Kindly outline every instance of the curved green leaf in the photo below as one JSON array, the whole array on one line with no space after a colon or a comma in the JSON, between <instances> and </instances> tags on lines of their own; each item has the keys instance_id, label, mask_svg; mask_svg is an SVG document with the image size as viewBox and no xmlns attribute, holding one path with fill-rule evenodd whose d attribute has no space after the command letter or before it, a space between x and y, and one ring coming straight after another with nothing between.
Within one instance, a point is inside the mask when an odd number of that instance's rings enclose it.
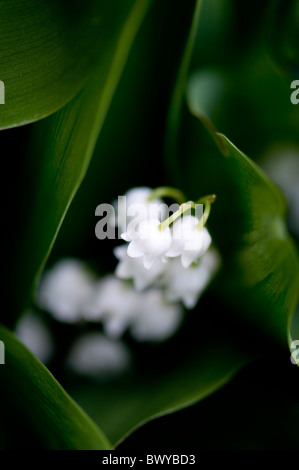
<instances>
[{"instance_id":1,"label":"curved green leaf","mask_svg":"<svg viewBox=\"0 0 299 470\"><path fill-rule=\"evenodd\" d=\"M25 414L25 419L28 425L27 433L32 425L48 449L75 449L79 450L106 449L111 449L111 445L104 435L90 419L66 393L50 373L7 329L0 327L0 338L5 346L5 364L0 366L1 388L0 386L1 408L5 407L6 412L11 408L13 412L17 409L21 414Z\"/></svg>"},{"instance_id":2,"label":"curved green leaf","mask_svg":"<svg viewBox=\"0 0 299 470\"><path fill-rule=\"evenodd\" d=\"M20 252L18 264L22 273L21 277L23 285L19 299L20 303L16 311L23 307L24 299L33 287L33 281L43 267L51 250L66 213L86 173L99 134L130 51L131 46L140 25L149 7L151 0L131 0L127 3L134 7L128 9L128 15L125 21L120 36L114 37L114 49L107 51L105 63L100 63L90 82L67 106L50 118L49 122L43 121L37 131L38 136L43 135L42 150L45 154L43 159L33 204L32 214L27 223L26 232ZM35 148L35 156L39 158L39 153ZM34 246L34 250L29 250L28 246Z\"/></svg>"},{"instance_id":3,"label":"curved green leaf","mask_svg":"<svg viewBox=\"0 0 299 470\"><path fill-rule=\"evenodd\" d=\"M215 184L219 198L226 198L228 181L235 187L229 203L232 211L227 212L227 218L234 217L238 220L230 224L229 231L240 232L236 238L232 233L227 233L227 241L222 244L219 234L220 223L214 225L215 238L224 249L226 266L225 280L220 287L223 292L233 285L235 293L235 299L241 306L246 298L246 306L243 311L248 313L248 318L282 341L287 339L292 315L298 301L299 271L298 255L295 246L287 232L285 223L286 211L284 200L278 189L267 178L256 165L243 154L224 136L217 133L225 160L223 165L219 164L217 171L223 170L222 178L229 174L225 184ZM230 242L235 238L235 254ZM226 216L223 216L221 226L222 228ZM225 204L221 204L224 211Z\"/></svg>"},{"instance_id":4,"label":"curved green leaf","mask_svg":"<svg viewBox=\"0 0 299 470\"><path fill-rule=\"evenodd\" d=\"M224 297L228 297L232 305L239 308L240 316L245 316L250 323L259 327L267 334L285 343L289 335L289 325L298 300L299 270L298 255L294 245L287 232L285 223L286 215L286 207L282 194L259 168L224 136L218 133L214 125L202 109L202 103L192 102L192 97L197 95L189 88L187 108L183 100L185 91L194 36L198 21L195 16L186 50L169 115L166 143L166 154L170 170L191 198L195 200L201 195L215 193L217 197L209 222L214 241L219 248L223 257L223 268L218 283L218 293ZM206 95L204 89L200 96ZM255 138L249 134L247 138Z\"/></svg>"},{"instance_id":5,"label":"curved green leaf","mask_svg":"<svg viewBox=\"0 0 299 470\"><path fill-rule=\"evenodd\" d=\"M5 84L5 105L0 106L0 129L18 126L41 119L58 110L74 97L87 81L96 63L105 60L106 54L122 25L128 2L88 0L84 3L74 0L71 5L65 0L53 0L49 2L42 0L12 0L0 2L0 80Z\"/></svg>"},{"instance_id":6,"label":"curved green leaf","mask_svg":"<svg viewBox=\"0 0 299 470\"><path fill-rule=\"evenodd\" d=\"M218 133L206 114L200 111L199 102L193 103L191 97L195 96L190 91L188 105L193 117L187 118L189 128L186 132L193 145L188 148L190 160L186 175L190 190L194 191L196 187L201 187L203 192L216 192L218 199L210 222L214 240L219 247L224 257L223 275L219 280L219 291L226 297L228 292L234 292L231 303L239 306L242 315L280 341L285 342L288 337L292 315L298 301L299 267L297 250L287 231L286 224L286 207L284 199L280 191L255 164L224 136ZM208 131L213 140L207 142L204 129ZM205 159L200 156L201 146L205 149ZM195 182L193 176L197 169L198 175ZM199 119L205 128L195 121Z\"/></svg>"},{"instance_id":7,"label":"curved green leaf","mask_svg":"<svg viewBox=\"0 0 299 470\"><path fill-rule=\"evenodd\" d=\"M208 142L203 129L194 117L189 117L186 133L191 144L185 153L185 186L195 198L198 194L211 193L217 194L217 199L209 222L214 241L223 255L223 269L218 284L219 292L226 298L229 294L232 305L239 306L240 314L246 317L252 323L263 329L266 334L273 335L281 342L286 340L292 315L298 301L299 269L297 252L285 226L286 209L284 200L279 190L267 178L260 169L224 136L216 132L213 125L205 115L197 115L214 140ZM204 148L204 159L201 155ZM189 161L186 157L188 152Z\"/></svg>"}]
</instances>

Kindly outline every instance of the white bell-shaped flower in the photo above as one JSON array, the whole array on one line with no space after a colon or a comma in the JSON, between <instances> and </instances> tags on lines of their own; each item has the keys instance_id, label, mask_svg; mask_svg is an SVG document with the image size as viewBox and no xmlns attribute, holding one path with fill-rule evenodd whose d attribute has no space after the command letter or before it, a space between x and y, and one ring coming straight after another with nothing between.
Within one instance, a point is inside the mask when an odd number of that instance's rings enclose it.
<instances>
[{"instance_id":1,"label":"white bell-shaped flower","mask_svg":"<svg viewBox=\"0 0 299 470\"><path fill-rule=\"evenodd\" d=\"M39 360L45 364L47 364L53 355L54 349L54 344L52 336L46 325L38 315L32 311L28 311L17 321L15 333L17 337Z\"/></svg>"},{"instance_id":2,"label":"white bell-shaped flower","mask_svg":"<svg viewBox=\"0 0 299 470\"><path fill-rule=\"evenodd\" d=\"M127 246L123 245L118 247L114 250L114 254L119 261L115 272L117 277L121 279L133 279L135 289L139 292L142 291L152 285L155 284L164 272L167 264L159 260L158 260L148 269L145 268L142 257L136 258L130 257L127 253Z\"/></svg>"},{"instance_id":3,"label":"white bell-shaped flower","mask_svg":"<svg viewBox=\"0 0 299 470\"><path fill-rule=\"evenodd\" d=\"M211 237L206 227L200 227L198 218L191 215L185 215L178 219L173 223L172 230L172 234L173 240L170 248L166 253L166 257L174 258L180 256L182 264L186 269L187 268L207 251L211 243Z\"/></svg>"},{"instance_id":4,"label":"white bell-shaped flower","mask_svg":"<svg viewBox=\"0 0 299 470\"><path fill-rule=\"evenodd\" d=\"M137 293L130 284L119 279L112 275L109 275L97 282L92 295L89 300L85 305L84 310L84 318L89 321L103 321L105 331L112 337L120 337L128 327L139 312L139 297Z\"/></svg>"},{"instance_id":5,"label":"white bell-shaped flower","mask_svg":"<svg viewBox=\"0 0 299 470\"><path fill-rule=\"evenodd\" d=\"M183 311L179 303L170 303L165 300L163 292L161 289L152 289L142 294L140 298L140 310L138 315L136 316L131 328L131 334L136 340L141 342L146 341L152 341L157 342L165 340L174 334L181 322L183 314Z\"/></svg>"},{"instance_id":6,"label":"white bell-shaped flower","mask_svg":"<svg viewBox=\"0 0 299 470\"><path fill-rule=\"evenodd\" d=\"M80 337L76 340L71 349L67 361L67 365L75 372L81 375L88 376L97 379L110 379L120 374L126 370L130 363L130 354L125 344L119 341L108 338L102 334L93 332L91 332Z\"/></svg>"},{"instance_id":7,"label":"white bell-shaped flower","mask_svg":"<svg viewBox=\"0 0 299 470\"><path fill-rule=\"evenodd\" d=\"M55 264L52 269L45 273L41 280L36 299L38 306L48 311L58 320L63 322L72 323L82 320L82 310L84 305L88 300L93 291L93 285L94 279L92 274L86 267L84 263L74 259L64 259Z\"/></svg>"},{"instance_id":8,"label":"white bell-shaped flower","mask_svg":"<svg viewBox=\"0 0 299 470\"><path fill-rule=\"evenodd\" d=\"M130 230L121 236L123 239L130 242L127 251L128 256L134 258L143 257L143 261L145 268L149 269L157 259L163 258L171 246L172 240L172 236L169 227L167 227L163 230L159 230L160 222L158 219L149 219L141 222L134 230Z\"/></svg>"},{"instance_id":9,"label":"white bell-shaped flower","mask_svg":"<svg viewBox=\"0 0 299 470\"><path fill-rule=\"evenodd\" d=\"M172 259L167 265L167 270L163 278L163 284L165 288L165 295L169 302L173 302L182 301L186 308L190 309L194 307L202 294L210 282L220 266L220 257L218 253L214 248L210 248L200 259L197 265L192 265L187 268L184 268L179 258Z\"/></svg>"},{"instance_id":10,"label":"white bell-shaped flower","mask_svg":"<svg viewBox=\"0 0 299 470\"><path fill-rule=\"evenodd\" d=\"M116 224L120 227L122 232L126 231L129 224L131 224L134 220L137 222L151 218L155 218L162 220L166 212L166 206L161 199L157 198L150 201L149 200L153 190L148 187L139 187L129 190L123 197L118 199L114 204L116 216Z\"/></svg>"}]
</instances>

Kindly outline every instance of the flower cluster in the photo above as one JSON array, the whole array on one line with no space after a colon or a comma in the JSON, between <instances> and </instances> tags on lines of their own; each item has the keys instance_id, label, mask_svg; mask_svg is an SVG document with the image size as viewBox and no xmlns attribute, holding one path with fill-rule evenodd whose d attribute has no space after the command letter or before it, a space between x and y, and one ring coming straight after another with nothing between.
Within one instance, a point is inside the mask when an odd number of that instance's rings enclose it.
<instances>
[{"instance_id":1,"label":"flower cluster","mask_svg":"<svg viewBox=\"0 0 299 470\"><path fill-rule=\"evenodd\" d=\"M212 245L211 237L205 225L209 215L211 202L215 199L210 195L198 202L201 203L201 212L197 213L197 206L193 201L184 202L183 196L179 191L168 188L159 188L155 190L148 188L134 188L124 196L125 204L117 207L117 223L111 222L120 227L125 244L115 248L114 253L118 261L115 273L99 278L81 261L74 259L65 259L58 262L42 276L36 295L36 302L39 308L48 312L57 320L64 323L98 323L102 325L102 332L94 332L81 336L73 346L68 359L68 366L82 374L116 374L129 364L130 354L122 338L127 331L135 341L163 341L173 335L182 321L183 313L183 305L188 309L193 308L218 269L220 262L219 254ZM26 315L19 326L18 335L30 346L30 330L42 327L33 315ZM180 204L174 204L169 214L168 207L162 200L164 196L176 198ZM32 349L38 352L40 357L46 354L41 344L32 344ZM49 339L44 331L43 336L50 350Z\"/></svg>"},{"instance_id":2,"label":"flower cluster","mask_svg":"<svg viewBox=\"0 0 299 470\"><path fill-rule=\"evenodd\" d=\"M115 275L108 275L98 279L88 269L84 263L73 259L65 259L58 262L44 275L37 292L37 303L39 307L49 312L59 321L66 323L91 322L96 323L101 321L105 333L112 338L119 338L128 330L134 339L138 341L161 341L172 335L176 329L182 317L182 307L177 303L170 303L165 299L161 289L154 288L142 293L134 289L132 283L118 279Z\"/></svg>"},{"instance_id":3,"label":"flower cluster","mask_svg":"<svg viewBox=\"0 0 299 470\"><path fill-rule=\"evenodd\" d=\"M166 211L158 210L159 206L163 207L162 201L154 197L157 190L153 191L149 188L137 188L130 191L126 194L127 202L126 213L119 213L123 228L127 220L126 229L121 237L128 243L116 248L114 252L116 257L119 261L116 271L116 276L121 279L132 279L136 290L141 293L150 287L155 287L163 290L165 298L170 302L182 301L186 308L193 308L219 267L220 261L218 253L211 245L211 237L205 225L210 209L210 204L215 198L211 196L201 199L207 206L205 211L200 218L191 213L197 205L192 202L182 203L176 212L164 220L162 218ZM137 221L133 221L128 215L133 206L143 207L144 211L139 211ZM159 212L161 217L156 217ZM144 194L148 195L147 200Z\"/></svg>"}]
</instances>

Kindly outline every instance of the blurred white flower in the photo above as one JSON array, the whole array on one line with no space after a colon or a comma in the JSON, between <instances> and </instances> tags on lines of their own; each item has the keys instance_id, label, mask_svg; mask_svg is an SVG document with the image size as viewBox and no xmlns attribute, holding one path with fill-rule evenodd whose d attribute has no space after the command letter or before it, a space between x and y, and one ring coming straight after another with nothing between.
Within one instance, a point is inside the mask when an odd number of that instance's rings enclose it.
<instances>
[{"instance_id":1,"label":"blurred white flower","mask_svg":"<svg viewBox=\"0 0 299 470\"><path fill-rule=\"evenodd\" d=\"M152 193L152 189L147 187L139 187L129 190L123 197L118 199L114 204L116 217L116 224L120 227L122 232L126 231L128 226L134 219L139 221L149 218L156 218L161 220L165 211L165 205L161 199L154 199L149 202L148 200Z\"/></svg>"},{"instance_id":2,"label":"blurred white flower","mask_svg":"<svg viewBox=\"0 0 299 470\"><path fill-rule=\"evenodd\" d=\"M155 261L162 258L170 248L172 241L172 236L169 227L167 227L163 230L159 230L160 221L157 219L149 219L141 222L138 226L138 230L132 232L128 231L122 235L123 240L130 242L127 251L128 256L134 258L142 257L145 268L149 269Z\"/></svg>"},{"instance_id":3,"label":"blurred white flower","mask_svg":"<svg viewBox=\"0 0 299 470\"><path fill-rule=\"evenodd\" d=\"M170 248L166 253L166 257L172 257L170 258L181 256L182 265L187 268L207 251L211 243L211 237L206 227L198 228L199 220L195 217L190 215L186 215L173 222L172 231L173 240Z\"/></svg>"},{"instance_id":4,"label":"blurred white flower","mask_svg":"<svg viewBox=\"0 0 299 470\"><path fill-rule=\"evenodd\" d=\"M85 313L85 319L93 321L102 321L106 334L113 338L119 338L126 330L130 330L133 337L139 341L160 341L172 335L176 329L182 317L182 310L179 304L170 304L165 300L161 289L151 289L142 293L136 291L130 284L112 276L108 276L99 282L92 298Z\"/></svg>"},{"instance_id":5,"label":"blurred white flower","mask_svg":"<svg viewBox=\"0 0 299 470\"><path fill-rule=\"evenodd\" d=\"M130 363L130 355L128 349L122 342L108 338L101 334L92 332L84 335L78 338L73 345L67 359L67 364L70 369L79 374L100 379L111 378L117 376L126 370Z\"/></svg>"},{"instance_id":6,"label":"blurred white flower","mask_svg":"<svg viewBox=\"0 0 299 470\"><path fill-rule=\"evenodd\" d=\"M135 289L139 292L154 284L159 278L165 270L166 266L166 263L158 260L148 269L145 268L142 258L134 258L130 257L127 253L127 246L123 245L118 247L114 250L114 253L119 262L116 269L116 276L121 279L133 279Z\"/></svg>"},{"instance_id":7,"label":"blurred white flower","mask_svg":"<svg viewBox=\"0 0 299 470\"><path fill-rule=\"evenodd\" d=\"M131 335L138 341L162 341L172 336L182 321L183 311L179 303L171 304L165 300L162 289L152 289L140 295L140 307L139 314L135 317L134 322L131 327Z\"/></svg>"},{"instance_id":8,"label":"blurred white flower","mask_svg":"<svg viewBox=\"0 0 299 470\"><path fill-rule=\"evenodd\" d=\"M179 258L172 259L167 265L167 269L163 278L162 283L165 288L165 295L168 301L173 302L182 301L186 308L190 309L194 307L203 292L209 284L220 265L220 257L218 253L214 248L210 248L200 259L197 265L192 264L188 268L184 268Z\"/></svg>"},{"instance_id":9,"label":"blurred white flower","mask_svg":"<svg viewBox=\"0 0 299 470\"><path fill-rule=\"evenodd\" d=\"M93 277L86 267L84 263L74 259L63 259L57 263L47 272L43 275L38 289L36 299L38 306L48 311L58 320L63 322L72 323L82 320L82 310L85 303L93 292Z\"/></svg>"},{"instance_id":10,"label":"blurred white flower","mask_svg":"<svg viewBox=\"0 0 299 470\"><path fill-rule=\"evenodd\" d=\"M45 324L39 317L39 316L30 311L28 311L21 317L17 323L15 331L17 337L39 360L45 364L47 364L51 358L54 350L53 340L49 330Z\"/></svg>"},{"instance_id":11,"label":"blurred white flower","mask_svg":"<svg viewBox=\"0 0 299 470\"><path fill-rule=\"evenodd\" d=\"M105 330L111 337L120 337L128 327L138 313L139 309L139 297L137 293L130 284L119 279L112 275L110 275L103 278L95 284L93 292L89 300L85 305L84 310L84 319L91 321L103 321Z\"/></svg>"}]
</instances>

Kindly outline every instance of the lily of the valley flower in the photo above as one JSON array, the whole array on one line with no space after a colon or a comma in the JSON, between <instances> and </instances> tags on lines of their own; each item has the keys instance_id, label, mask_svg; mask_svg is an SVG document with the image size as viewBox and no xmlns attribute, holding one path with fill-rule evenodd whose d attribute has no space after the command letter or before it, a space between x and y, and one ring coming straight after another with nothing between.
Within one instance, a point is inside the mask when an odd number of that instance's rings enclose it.
<instances>
[{"instance_id":1,"label":"lily of the valley flower","mask_svg":"<svg viewBox=\"0 0 299 470\"><path fill-rule=\"evenodd\" d=\"M176 303L169 303L165 298L163 291L160 289L152 289L145 292L140 298L140 308L139 313L131 327L131 335L138 341L153 341L158 342L166 339L174 334L181 322L183 314L180 304Z\"/></svg>"},{"instance_id":2,"label":"lily of the valley flower","mask_svg":"<svg viewBox=\"0 0 299 470\"><path fill-rule=\"evenodd\" d=\"M78 338L71 348L67 361L68 366L75 372L79 374L101 380L108 379L119 375L126 370L130 363L130 354L125 344L118 340L114 340L106 337L102 334L93 332L92 333L88 333Z\"/></svg>"},{"instance_id":3,"label":"lily of the valley flower","mask_svg":"<svg viewBox=\"0 0 299 470\"><path fill-rule=\"evenodd\" d=\"M38 357L40 361L46 364L50 361L54 351L54 342L51 334L47 326L35 312L31 311L27 311L17 322L15 332L18 338L34 355Z\"/></svg>"},{"instance_id":4,"label":"lily of the valley flower","mask_svg":"<svg viewBox=\"0 0 299 470\"><path fill-rule=\"evenodd\" d=\"M142 257L134 258L130 257L127 253L127 247L123 245L118 247L114 250L114 254L119 261L115 273L118 278L123 279L133 279L135 289L139 292L144 290L156 282L163 273L164 273L166 266L165 262L158 260L148 269L145 268Z\"/></svg>"},{"instance_id":5,"label":"lily of the valley flower","mask_svg":"<svg viewBox=\"0 0 299 470\"><path fill-rule=\"evenodd\" d=\"M190 309L194 308L201 295L211 281L220 266L220 258L218 253L214 248L210 248L200 259L197 264L193 264L186 269L182 265L179 258L172 259L166 266L166 270L163 278L161 282L165 289L165 295L168 301L173 302L182 301L186 308Z\"/></svg>"},{"instance_id":6,"label":"lily of the valley flower","mask_svg":"<svg viewBox=\"0 0 299 470\"><path fill-rule=\"evenodd\" d=\"M130 242L127 250L128 256L134 258L143 257L143 261L145 268L149 269L155 261L164 256L170 248L172 243L172 235L169 227L167 227L163 230L160 230L160 222L157 218L141 221L136 230L126 232L122 236L123 240Z\"/></svg>"},{"instance_id":7,"label":"lily of the valley flower","mask_svg":"<svg viewBox=\"0 0 299 470\"><path fill-rule=\"evenodd\" d=\"M95 322L102 321L106 332L112 337L120 337L132 322L138 313L139 308L138 295L129 283L124 282L112 275L108 275L100 280L95 284L93 292L90 297L89 302L85 304L84 317L86 320Z\"/></svg>"},{"instance_id":8,"label":"lily of the valley flower","mask_svg":"<svg viewBox=\"0 0 299 470\"><path fill-rule=\"evenodd\" d=\"M94 321L102 321L105 331L110 338L120 338L125 331L129 330L134 338L139 341L160 341L167 338L172 335L179 325L182 315L182 309L178 303L169 303L165 297L161 289L150 289L144 292L137 292L130 283L125 282L112 276L108 276L102 280L98 284L93 297L86 312L85 318Z\"/></svg>"},{"instance_id":9,"label":"lily of the valley flower","mask_svg":"<svg viewBox=\"0 0 299 470\"><path fill-rule=\"evenodd\" d=\"M192 201L181 202L178 210L159 224L159 220L148 219L141 222L121 236L130 244L116 248L115 254L119 261L115 274L122 279L132 279L136 290L142 291L150 287L160 288L164 293L168 301L173 302L182 301L187 308L193 308L204 290L212 279L220 264L220 259L217 251L211 247L211 237L205 225L210 214L211 204L215 201L216 195L202 197L196 204ZM164 187L154 190L151 197L176 195L176 191ZM200 217L196 217L197 204L203 204L205 209ZM180 193L180 201L184 195ZM195 215L191 215L191 211L195 211Z\"/></svg>"},{"instance_id":10,"label":"lily of the valley flower","mask_svg":"<svg viewBox=\"0 0 299 470\"><path fill-rule=\"evenodd\" d=\"M115 256L119 261L115 275L109 275L95 281L93 276L79 260L62 260L43 276L37 296L38 305L49 312L58 320L68 322L86 321L91 322L101 322L107 340L118 340L126 331L138 341L162 341L171 336L177 329L182 319L183 311L180 301L188 308L193 308L204 290L210 282L218 268L220 261L217 251L211 247L211 237L205 225L209 217L211 205L215 199L214 195L204 197L196 203L192 201L184 202L185 198L181 192L167 187L162 187L152 191L150 188L136 188L127 193L126 208L119 207L119 226L125 230L121 237L128 243L115 249ZM80 357L79 351L86 350L85 356L91 360L104 353L106 346L99 337L79 345L72 357ZM162 204L160 197L169 197L175 199L180 204L177 209L170 208L170 215L167 219L162 213L157 203ZM198 218L197 204L204 204L205 210ZM134 204L141 206L142 210L139 214L134 213ZM82 364L82 370L88 370L88 364ZM97 366L95 361L91 369L96 370ZM113 354L109 344L108 350Z\"/></svg>"},{"instance_id":11,"label":"lily of the valley flower","mask_svg":"<svg viewBox=\"0 0 299 470\"><path fill-rule=\"evenodd\" d=\"M172 258L181 256L182 265L187 268L207 251L211 243L211 237L206 227L201 227L199 219L191 215L186 215L178 219L173 223L172 232L173 241L170 248L165 255Z\"/></svg>"},{"instance_id":12,"label":"lily of the valley flower","mask_svg":"<svg viewBox=\"0 0 299 470\"><path fill-rule=\"evenodd\" d=\"M160 220L163 218L165 211L165 206L160 198L156 198L149 200L152 193L152 189L147 187L138 187L130 190L126 193L124 198L120 198L114 205L116 210L116 222L122 232L125 232L130 224L135 220L139 222L148 218L156 218Z\"/></svg>"},{"instance_id":13,"label":"lily of the valley flower","mask_svg":"<svg viewBox=\"0 0 299 470\"><path fill-rule=\"evenodd\" d=\"M82 312L84 309L84 305L88 300L93 291L93 276L86 267L85 264L75 259L66 259L55 264L53 268L44 274L41 280L39 288L37 292L37 304L42 308L50 312L57 320L69 323L79 322L82 318Z\"/></svg>"}]
</instances>

